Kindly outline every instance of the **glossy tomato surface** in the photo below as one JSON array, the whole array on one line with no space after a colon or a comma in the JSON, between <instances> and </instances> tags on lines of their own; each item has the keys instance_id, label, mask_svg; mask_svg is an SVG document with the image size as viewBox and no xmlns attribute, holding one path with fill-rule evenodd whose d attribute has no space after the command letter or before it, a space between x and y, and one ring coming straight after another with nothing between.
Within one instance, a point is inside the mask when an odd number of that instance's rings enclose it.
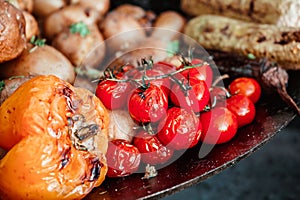
<instances>
[{"instance_id":1,"label":"glossy tomato surface","mask_svg":"<svg viewBox=\"0 0 300 200\"><path fill-rule=\"evenodd\" d=\"M129 99L128 106L128 110L130 114L130 115L136 122L143 123L156 122L166 115L167 110L168 106L168 100L162 88L152 84L151 84L146 88L140 87L134 90L132 94Z\"/></svg>"},{"instance_id":2,"label":"glossy tomato surface","mask_svg":"<svg viewBox=\"0 0 300 200\"><path fill-rule=\"evenodd\" d=\"M102 102L105 106L107 108L111 110L124 108L126 104L128 97L128 95L132 89L132 85L128 82L121 82L110 80L102 80L98 85L96 89L96 95Z\"/></svg>"},{"instance_id":3,"label":"glossy tomato surface","mask_svg":"<svg viewBox=\"0 0 300 200\"><path fill-rule=\"evenodd\" d=\"M182 108L177 107L173 107L168 110L166 118L160 122L158 127L159 131L157 134L158 139L166 146L173 149L178 150L186 149L195 146L198 142L200 138L202 129L199 120L193 112L190 112Z\"/></svg>"},{"instance_id":4,"label":"glossy tomato surface","mask_svg":"<svg viewBox=\"0 0 300 200\"><path fill-rule=\"evenodd\" d=\"M212 69L209 65L209 64L200 59L193 59L190 64L191 65L195 66L196 67L186 70L180 73L186 78L191 78L199 80L202 80L206 82L208 88L211 87L213 78L213 73Z\"/></svg>"},{"instance_id":5,"label":"glossy tomato surface","mask_svg":"<svg viewBox=\"0 0 300 200\"><path fill-rule=\"evenodd\" d=\"M184 108L188 110L192 110L195 112L199 112L203 110L205 106L209 103L210 97L209 89L208 89L206 84L205 81L201 80L189 79L191 80L184 79L181 83L177 84L176 82L172 87L170 95L170 98L173 104L176 106ZM181 87L184 85L185 89Z\"/></svg>"},{"instance_id":6,"label":"glossy tomato surface","mask_svg":"<svg viewBox=\"0 0 300 200\"><path fill-rule=\"evenodd\" d=\"M241 127L251 123L254 120L256 112L255 106L253 102L247 97L246 96L237 94L238 95L234 95L227 99L227 105L226 103L227 108L237 116L238 126Z\"/></svg>"},{"instance_id":7,"label":"glossy tomato surface","mask_svg":"<svg viewBox=\"0 0 300 200\"><path fill-rule=\"evenodd\" d=\"M142 156L142 160L144 163L153 165L162 164L166 162L171 159L172 156L174 151L173 150L168 148L162 144L154 134L151 134L145 131L142 131L136 135L133 141L133 143L139 150Z\"/></svg>"},{"instance_id":8,"label":"glossy tomato surface","mask_svg":"<svg viewBox=\"0 0 300 200\"><path fill-rule=\"evenodd\" d=\"M253 78L245 77L241 77L233 80L229 85L229 90L232 95L237 94L241 94L248 97L252 100L253 103L256 103L259 99L261 95L261 87L257 81Z\"/></svg>"},{"instance_id":9,"label":"glossy tomato surface","mask_svg":"<svg viewBox=\"0 0 300 200\"><path fill-rule=\"evenodd\" d=\"M238 128L238 123L236 115L234 114L228 109L224 107L217 107L207 112L205 112L200 114L200 119L202 126L202 130L201 141L208 144L220 144L225 143L229 141L236 135Z\"/></svg>"},{"instance_id":10,"label":"glossy tomato surface","mask_svg":"<svg viewBox=\"0 0 300 200\"><path fill-rule=\"evenodd\" d=\"M108 170L107 175L109 177L121 177L129 175L137 171L141 160L141 156L139 150L134 146L127 141L121 139L117 139L110 142L109 141L109 145L108 150L106 155L107 159Z\"/></svg>"}]
</instances>

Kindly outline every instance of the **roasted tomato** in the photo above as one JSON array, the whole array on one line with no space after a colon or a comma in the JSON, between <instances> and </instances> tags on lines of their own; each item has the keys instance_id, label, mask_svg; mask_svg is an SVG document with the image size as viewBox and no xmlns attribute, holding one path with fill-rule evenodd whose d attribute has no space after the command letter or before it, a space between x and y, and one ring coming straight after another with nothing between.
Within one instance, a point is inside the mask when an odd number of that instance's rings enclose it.
<instances>
[{"instance_id":1,"label":"roasted tomato","mask_svg":"<svg viewBox=\"0 0 300 200\"><path fill-rule=\"evenodd\" d=\"M76 88L64 81L54 76L36 76L23 84L0 106L0 146L9 151L0 162L0 172L1 176L0 185L0 199L77 199L82 198L86 195L96 186L100 185L104 180L107 170L105 154L107 150L108 142L107 135L108 121L108 113L104 106L99 99L86 89Z\"/></svg>"},{"instance_id":2,"label":"roasted tomato","mask_svg":"<svg viewBox=\"0 0 300 200\"><path fill-rule=\"evenodd\" d=\"M238 129L238 123L236 115L234 114L228 109L224 107L217 107L207 112L205 112L200 114L200 119L202 126L202 130L201 141L208 144L219 144L224 143L229 141L235 136Z\"/></svg>"},{"instance_id":3,"label":"roasted tomato","mask_svg":"<svg viewBox=\"0 0 300 200\"><path fill-rule=\"evenodd\" d=\"M261 95L261 88L259 84L255 79L246 77L241 77L233 80L229 85L229 90L232 95L236 94L240 94L249 97L252 102L255 103L258 101Z\"/></svg>"},{"instance_id":4,"label":"roasted tomato","mask_svg":"<svg viewBox=\"0 0 300 200\"><path fill-rule=\"evenodd\" d=\"M205 81L201 80L190 79L190 80L186 79L183 79L183 81L177 84L173 85L171 90L170 97L171 100L174 105L180 107L193 110L195 112L199 112L203 110L205 106L209 103L210 97L209 89L208 89L206 84Z\"/></svg>"},{"instance_id":5,"label":"roasted tomato","mask_svg":"<svg viewBox=\"0 0 300 200\"><path fill-rule=\"evenodd\" d=\"M159 121L162 117L164 117L167 111L168 105L168 101L167 97L163 91L163 89L155 85L151 84L145 88L144 87L140 87L135 90L134 91L129 99L128 108L128 110L132 118L136 121L144 124L146 123Z\"/></svg>"},{"instance_id":6,"label":"roasted tomato","mask_svg":"<svg viewBox=\"0 0 300 200\"><path fill-rule=\"evenodd\" d=\"M165 72L162 71L158 69L148 69L150 70L142 71L138 71L133 78L138 79L142 79L144 75L146 85L147 84L150 83L159 87L161 87L167 96L169 95L170 87L170 79L168 78L159 78L159 76L165 75ZM148 78L152 79L148 81L147 78ZM155 78L156 77L158 78Z\"/></svg>"},{"instance_id":7,"label":"roasted tomato","mask_svg":"<svg viewBox=\"0 0 300 200\"><path fill-rule=\"evenodd\" d=\"M241 95L237 94L239 95L234 95L227 99L227 105L226 103L227 108L237 116L238 126L241 127L251 123L254 120L256 111L254 103L247 97L243 95Z\"/></svg>"},{"instance_id":8,"label":"roasted tomato","mask_svg":"<svg viewBox=\"0 0 300 200\"><path fill-rule=\"evenodd\" d=\"M208 88L210 88L212 84L213 76L213 72L211 66L207 63L202 60L198 59L193 59L189 65L194 65L195 67L184 71L180 73L186 78L190 78L200 80L206 81L205 82Z\"/></svg>"},{"instance_id":9,"label":"roasted tomato","mask_svg":"<svg viewBox=\"0 0 300 200\"><path fill-rule=\"evenodd\" d=\"M161 143L155 135L151 134L146 131L140 131L134 138L133 143L139 150L142 156L142 161L145 163L152 165L162 164L168 162L166 161L170 160L173 154L173 150L168 148Z\"/></svg>"},{"instance_id":10,"label":"roasted tomato","mask_svg":"<svg viewBox=\"0 0 300 200\"><path fill-rule=\"evenodd\" d=\"M202 132L201 124L196 116L193 112L189 112L182 108L177 107L173 107L168 110L166 118L159 123L157 137L163 144L169 148L177 150L181 150L193 147L198 143Z\"/></svg>"},{"instance_id":11,"label":"roasted tomato","mask_svg":"<svg viewBox=\"0 0 300 200\"><path fill-rule=\"evenodd\" d=\"M125 107L126 107L126 103L128 98L128 95L132 89L131 83L127 82L120 82L112 80L102 80L98 85L96 89L96 96L102 101L106 108L110 109L111 110L121 109Z\"/></svg>"},{"instance_id":12,"label":"roasted tomato","mask_svg":"<svg viewBox=\"0 0 300 200\"><path fill-rule=\"evenodd\" d=\"M117 140L112 140L109 144L108 150L107 153L107 159L108 169L107 176L110 177L121 177L129 175L137 171L139 167L141 159L141 155L138 149L127 141L125 140L119 139L115 139Z\"/></svg>"}]
</instances>

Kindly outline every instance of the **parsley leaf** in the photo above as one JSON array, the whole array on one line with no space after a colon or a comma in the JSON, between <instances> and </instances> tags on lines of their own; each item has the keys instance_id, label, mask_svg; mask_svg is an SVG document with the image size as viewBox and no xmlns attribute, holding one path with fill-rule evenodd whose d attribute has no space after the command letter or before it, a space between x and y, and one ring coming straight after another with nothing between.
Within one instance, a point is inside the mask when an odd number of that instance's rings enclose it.
<instances>
[{"instance_id":1,"label":"parsley leaf","mask_svg":"<svg viewBox=\"0 0 300 200\"><path fill-rule=\"evenodd\" d=\"M46 42L46 39L37 38L36 36L32 36L30 40L30 43L36 46L44 46Z\"/></svg>"},{"instance_id":2,"label":"parsley leaf","mask_svg":"<svg viewBox=\"0 0 300 200\"><path fill-rule=\"evenodd\" d=\"M83 22L79 22L71 24L69 30L70 28L70 32L74 34L77 33L78 33L83 37L87 36L90 32L90 30L89 30L87 25Z\"/></svg>"}]
</instances>

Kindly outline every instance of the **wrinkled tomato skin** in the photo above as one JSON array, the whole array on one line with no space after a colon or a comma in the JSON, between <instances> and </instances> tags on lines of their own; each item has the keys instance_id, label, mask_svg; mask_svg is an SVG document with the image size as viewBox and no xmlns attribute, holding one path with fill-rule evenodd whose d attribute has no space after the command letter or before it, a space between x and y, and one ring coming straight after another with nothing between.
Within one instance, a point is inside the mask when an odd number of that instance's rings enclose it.
<instances>
[{"instance_id":1,"label":"wrinkled tomato skin","mask_svg":"<svg viewBox=\"0 0 300 200\"><path fill-rule=\"evenodd\" d=\"M158 70L166 74L176 71L176 66L170 63L161 61L159 62L158 62L153 65L153 69Z\"/></svg>"},{"instance_id":2,"label":"wrinkled tomato skin","mask_svg":"<svg viewBox=\"0 0 300 200\"><path fill-rule=\"evenodd\" d=\"M127 141L122 139L117 139L110 142L108 148L107 155L106 153L108 169L107 174L108 177L122 177L127 176L137 171L139 167L141 159L141 155L138 149Z\"/></svg>"},{"instance_id":3,"label":"wrinkled tomato skin","mask_svg":"<svg viewBox=\"0 0 300 200\"><path fill-rule=\"evenodd\" d=\"M162 164L168 162L166 161L170 160L174 152L173 150L168 148L161 143L156 136L145 131L142 131L136 135L133 141L134 146L136 146L139 150L142 156L142 161L147 164L154 165Z\"/></svg>"},{"instance_id":4,"label":"wrinkled tomato skin","mask_svg":"<svg viewBox=\"0 0 300 200\"><path fill-rule=\"evenodd\" d=\"M238 126L241 127L251 123L254 120L256 111L254 103L247 97L243 95L234 95L227 99L227 108L237 116Z\"/></svg>"},{"instance_id":5,"label":"wrinkled tomato skin","mask_svg":"<svg viewBox=\"0 0 300 200\"><path fill-rule=\"evenodd\" d=\"M229 85L229 90L232 95L236 94L240 94L246 96L255 104L259 99L261 95L261 87L259 84L255 79L246 77L241 77L233 80Z\"/></svg>"},{"instance_id":6,"label":"wrinkled tomato skin","mask_svg":"<svg viewBox=\"0 0 300 200\"><path fill-rule=\"evenodd\" d=\"M199 59L194 59L191 61L191 65L196 65L195 67L187 70L185 70L182 72L180 73L186 78L188 78L189 77L194 79L206 81L205 82L208 88L210 88L212 84L213 76L213 72L211 67L207 64L205 64L201 66L197 67L197 63L198 65L202 63L203 63L203 61Z\"/></svg>"},{"instance_id":7,"label":"wrinkled tomato skin","mask_svg":"<svg viewBox=\"0 0 300 200\"><path fill-rule=\"evenodd\" d=\"M202 131L201 123L194 113L178 107L173 107L168 110L166 118L160 122L158 128L159 132L157 134L158 139L166 146L171 149L180 150L191 148L199 142Z\"/></svg>"},{"instance_id":8,"label":"wrinkled tomato skin","mask_svg":"<svg viewBox=\"0 0 300 200\"><path fill-rule=\"evenodd\" d=\"M130 114L130 115L136 122L141 123L157 122L158 121L163 117L164 117L167 111L168 107L168 99L167 97L161 88L155 85L150 84L149 88L144 89L140 87L140 88L135 89L129 99L128 106L128 110Z\"/></svg>"},{"instance_id":9,"label":"wrinkled tomato skin","mask_svg":"<svg viewBox=\"0 0 300 200\"><path fill-rule=\"evenodd\" d=\"M203 110L205 106L209 103L210 97L209 89L208 89L206 84L205 81L201 80L190 79L189 83L191 88L185 93L179 84L174 84L172 87L170 95L170 99L172 103L176 106L184 108L193 110L195 112L199 112ZM182 84L187 84L188 80L184 80Z\"/></svg>"},{"instance_id":10,"label":"wrinkled tomato skin","mask_svg":"<svg viewBox=\"0 0 300 200\"><path fill-rule=\"evenodd\" d=\"M155 80L147 81L147 79L144 80L146 80L145 82L146 84L150 83L157 86L162 88L166 95L168 96L170 91L170 84L171 86L170 79L168 78L158 78ZM133 78L137 79L141 79L145 75L150 78L152 77L156 77L160 76L165 75L165 72L161 71L157 69L148 69L145 74L144 71L140 71L136 73L135 74Z\"/></svg>"},{"instance_id":11,"label":"wrinkled tomato skin","mask_svg":"<svg viewBox=\"0 0 300 200\"><path fill-rule=\"evenodd\" d=\"M121 82L109 80L102 80L98 85L96 89L96 96L100 99L107 109L113 110L118 109L124 108L126 104L128 96L128 95L132 89L131 83L127 82Z\"/></svg>"},{"instance_id":12,"label":"wrinkled tomato skin","mask_svg":"<svg viewBox=\"0 0 300 200\"><path fill-rule=\"evenodd\" d=\"M238 128L238 123L237 118L230 110L225 107L217 107L207 112L205 112L200 114L200 119L202 126L202 132L201 139L200 139L203 143L210 144L220 144L225 143L229 141L236 135Z\"/></svg>"}]
</instances>

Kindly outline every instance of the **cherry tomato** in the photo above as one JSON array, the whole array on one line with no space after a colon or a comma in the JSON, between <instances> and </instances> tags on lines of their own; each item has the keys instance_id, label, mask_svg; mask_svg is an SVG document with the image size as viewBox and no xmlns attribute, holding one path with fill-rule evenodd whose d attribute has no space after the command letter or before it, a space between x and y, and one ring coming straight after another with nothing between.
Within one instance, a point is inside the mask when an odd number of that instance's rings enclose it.
<instances>
[{"instance_id":1,"label":"cherry tomato","mask_svg":"<svg viewBox=\"0 0 300 200\"><path fill-rule=\"evenodd\" d=\"M213 76L213 72L211 66L207 64L202 65L198 67L196 66L202 64L204 61L200 59L194 59L191 61L191 65L195 65L195 67L181 72L182 75L186 78L190 77L192 79L202 80L206 83L208 88L210 88L212 84Z\"/></svg>"},{"instance_id":2,"label":"cherry tomato","mask_svg":"<svg viewBox=\"0 0 300 200\"><path fill-rule=\"evenodd\" d=\"M159 79L147 81L147 79L145 83L147 84L150 83L154 85L158 86L162 88L166 95L169 95L170 85L170 79L168 78L157 78ZM157 69L148 69L150 70L146 70L146 74L144 71L140 71L136 73L135 74L133 78L137 79L141 79L144 76L146 76L150 78L153 77L162 76L160 75L165 75L165 72L161 71Z\"/></svg>"},{"instance_id":3,"label":"cherry tomato","mask_svg":"<svg viewBox=\"0 0 300 200\"><path fill-rule=\"evenodd\" d=\"M114 140L109 143L108 150L106 155L107 159L108 170L107 175L109 177L121 177L129 175L137 171L139 167L141 159L141 155L138 149L127 141L125 140L119 139L115 139L117 140Z\"/></svg>"},{"instance_id":4,"label":"cherry tomato","mask_svg":"<svg viewBox=\"0 0 300 200\"><path fill-rule=\"evenodd\" d=\"M247 97L243 95L239 95L238 93L238 95L234 95L227 99L227 108L237 116L238 126L241 127L245 125L249 124L254 120L256 111L255 108L254 103Z\"/></svg>"},{"instance_id":5,"label":"cherry tomato","mask_svg":"<svg viewBox=\"0 0 300 200\"><path fill-rule=\"evenodd\" d=\"M180 84L174 84L171 89L170 95L170 99L175 106L181 107L187 109L191 109L195 112L199 112L202 111L205 106L209 103L210 97L209 89L208 89L206 84L203 80L199 80L191 79L190 80L184 79L182 83L182 84L189 90L185 91L181 88ZM187 88L190 87L189 89Z\"/></svg>"},{"instance_id":6,"label":"cherry tomato","mask_svg":"<svg viewBox=\"0 0 300 200\"><path fill-rule=\"evenodd\" d=\"M175 107L171 107L167 112L166 118L159 123L157 137L164 145L168 147L176 150L180 150L190 148L194 146L199 142L201 134L201 124L199 120L193 112L189 112L183 108Z\"/></svg>"},{"instance_id":7,"label":"cherry tomato","mask_svg":"<svg viewBox=\"0 0 300 200\"><path fill-rule=\"evenodd\" d=\"M230 83L229 88L230 93L234 95L235 94L240 94L249 97L252 102L255 103L258 101L261 95L261 88L259 84L255 79L246 77L239 77L241 78L237 78Z\"/></svg>"},{"instance_id":8,"label":"cherry tomato","mask_svg":"<svg viewBox=\"0 0 300 200\"><path fill-rule=\"evenodd\" d=\"M146 123L152 122L156 122L160 120L166 114L168 106L168 101L167 97L161 88L155 85L151 84L146 88L140 87L134 90L132 94L129 99L128 108L128 110L132 118L137 122L145 124Z\"/></svg>"},{"instance_id":9,"label":"cherry tomato","mask_svg":"<svg viewBox=\"0 0 300 200\"><path fill-rule=\"evenodd\" d=\"M163 145L162 144L155 135L150 134L146 131L142 131L136 135L133 141L133 143L139 150L142 156L142 161L145 163L152 165L162 164L166 162L171 158L173 154L173 150L170 149Z\"/></svg>"},{"instance_id":10,"label":"cherry tomato","mask_svg":"<svg viewBox=\"0 0 300 200\"><path fill-rule=\"evenodd\" d=\"M173 65L173 64L166 62L162 61L158 61L160 62L154 63L153 68L153 69L161 71L166 74L169 73L176 71L176 66Z\"/></svg>"},{"instance_id":11,"label":"cherry tomato","mask_svg":"<svg viewBox=\"0 0 300 200\"><path fill-rule=\"evenodd\" d=\"M211 87L210 90L210 103L212 106L216 106L220 107L221 106L226 107L226 100L231 96L229 92L226 88L222 87Z\"/></svg>"},{"instance_id":12,"label":"cherry tomato","mask_svg":"<svg viewBox=\"0 0 300 200\"><path fill-rule=\"evenodd\" d=\"M236 115L234 114L228 109L224 107L215 107L215 108L207 112L201 113L200 115L200 119L202 126L202 131L201 140L203 143L212 144L218 144L225 143L229 141L235 136L238 129L238 123Z\"/></svg>"},{"instance_id":13,"label":"cherry tomato","mask_svg":"<svg viewBox=\"0 0 300 200\"><path fill-rule=\"evenodd\" d=\"M125 105L127 101L128 95L132 89L131 83L127 82L119 82L111 80L102 80L98 85L96 89L96 96L102 101L106 108L111 109L109 110L119 109L125 107Z\"/></svg>"}]
</instances>

